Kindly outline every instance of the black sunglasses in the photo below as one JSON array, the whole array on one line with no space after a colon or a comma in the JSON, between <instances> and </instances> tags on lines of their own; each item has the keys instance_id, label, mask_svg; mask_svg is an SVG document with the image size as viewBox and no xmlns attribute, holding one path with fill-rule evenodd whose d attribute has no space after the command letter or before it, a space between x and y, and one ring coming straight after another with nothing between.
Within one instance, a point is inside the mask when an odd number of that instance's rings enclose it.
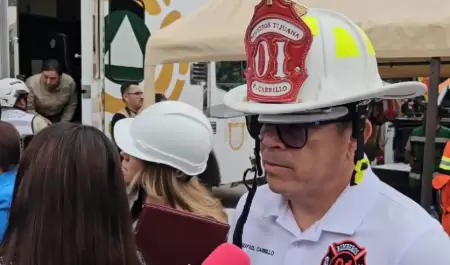
<instances>
[{"instance_id":1,"label":"black sunglasses","mask_svg":"<svg viewBox=\"0 0 450 265\"><path fill-rule=\"evenodd\" d=\"M338 120L317 121L312 123L290 124L278 124L262 123L259 135L260 140L262 141L266 133L272 130L275 130L279 138L283 143L286 147L299 149L304 147L306 145L308 138L308 129L310 128L319 127L324 125L336 123L345 122L345 120L338 119Z\"/></svg>"},{"instance_id":2,"label":"black sunglasses","mask_svg":"<svg viewBox=\"0 0 450 265\"><path fill-rule=\"evenodd\" d=\"M129 94L136 95L138 96L143 95L143 92L139 91L137 92L130 92L125 94Z\"/></svg>"}]
</instances>

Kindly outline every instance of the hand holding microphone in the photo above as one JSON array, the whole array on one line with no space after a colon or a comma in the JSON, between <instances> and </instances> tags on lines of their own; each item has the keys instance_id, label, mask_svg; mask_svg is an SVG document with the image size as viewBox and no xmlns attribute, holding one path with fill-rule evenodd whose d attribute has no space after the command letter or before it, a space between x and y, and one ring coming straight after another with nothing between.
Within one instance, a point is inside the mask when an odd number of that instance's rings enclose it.
<instances>
[{"instance_id":1,"label":"hand holding microphone","mask_svg":"<svg viewBox=\"0 0 450 265\"><path fill-rule=\"evenodd\" d=\"M250 265L250 259L246 253L238 247L232 244L228 243L224 243L215 249L207 258L201 265Z\"/></svg>"}]
</instances>

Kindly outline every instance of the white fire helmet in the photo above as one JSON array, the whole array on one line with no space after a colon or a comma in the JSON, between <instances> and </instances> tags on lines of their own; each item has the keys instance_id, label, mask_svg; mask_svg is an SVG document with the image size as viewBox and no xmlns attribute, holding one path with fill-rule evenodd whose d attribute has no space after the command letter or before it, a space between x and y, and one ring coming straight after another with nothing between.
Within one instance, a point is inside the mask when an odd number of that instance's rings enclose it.
<instances>
[{"instance_id":1,"label":"white fire helmet","mask_svg":"<svg viewBox=\"0 0 450 265\"><path fill-rule=\"evenodd\" d=\"M13 107L16 103L18 98L22 96L28 95L29 91L29 90L24 82L18 79L10 78L5 78L0 80L0 105L3 107Z\"/></svg>"},{"instance_id":2,"label":"white fire helmet","mask_svg":"<svg viewBox=\"0 0 450 265\"><path fill-rule=\"evenodd\" d=\"M361 28L343 15L327 9L307 8L290 1L273 0L273 5L267 5L264 0L255 8L255 12L245 34L245 44L247 56L246 84L233 89L225 95L225 104L232 109L250 114L265 114L269 115L306 112L376 98L394 99L411 98L423 95L425 91L425 85L419 82L405 82L393 84L383 84L378 71L375 51L370 40Z\"/></svg>"}]
</instances>

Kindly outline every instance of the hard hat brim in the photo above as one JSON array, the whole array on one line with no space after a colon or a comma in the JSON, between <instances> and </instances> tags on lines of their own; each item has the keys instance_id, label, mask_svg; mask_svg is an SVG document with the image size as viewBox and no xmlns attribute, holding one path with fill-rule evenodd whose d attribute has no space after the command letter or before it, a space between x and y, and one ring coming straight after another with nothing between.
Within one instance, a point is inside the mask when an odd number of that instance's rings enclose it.
<instances>
[{"instance_id":1,"label":"hard hat brim","mask_svg":"<svg viewBox=\"0 0 450 265\"><path fill-rule=\"evenodd\" d=\"M312 123L316 122L325 121L337 120L349 114L348 108L341 106L340 107L336 107L324 109L316 111L288 114L281 115L277 115L265 114L259 115L258 120L260 123L279 124L295 124Z\"/></svg>"},{"instance_id":2,"label":"hard hat brim","mask_svg":"<svg viewBox=\"0 0 450 265\"><path fill-rule=\"evenodd\" d=\"M131 132L131 128L134 118L127 118L119 120L115 125L113 129L114 129L114 139L117 146L124 152L132 156L142 160L149 161L153 160L146 154L140 151L136 146L133 139Z\"/></svg>"},{"instance_id":3,"label":"hard hat brim","mask_svg":"<svg viewBox=\"0 0 450 265\"><path fill-rule=\"evenodd\" d=\"M142 151L137 145L137 142L132 133L133 122L138 118L127 118L119 120L115 125L114 128L114 139L117 146L124 152L138 159L145 161L161 164L167 165L179 170L187 175L191 176L195 176L205 171L207 164L206 162L203 164L190 167L182 164L167 160L162 157L160 153L156 152L154 154Z\"/></svg>"},{"instance_id":4,"label":"hard hat brim","mask_svg":"<svg viewBox=\"0 0 450 265\"><path fill-rule=\"evenodd\" d=\"M381 87L377 88L363 90L359 93L355 93L351 95L344 95L340 98L335 98L324 100L319 100L296 103L275 104L254 102L246 100L247 94L247 85L245 84L231 90L225 95L224 100L225 105L232 109L249 114L267 114L269 115L299 113L299 112L306 113L320 109L333 107L366 100L379 98L382 99L397 99L412 98L422 96L425 92L426 88L424 84L420 82L411 81L392 84L387 84Z\"/></svg>"}]
</instances>

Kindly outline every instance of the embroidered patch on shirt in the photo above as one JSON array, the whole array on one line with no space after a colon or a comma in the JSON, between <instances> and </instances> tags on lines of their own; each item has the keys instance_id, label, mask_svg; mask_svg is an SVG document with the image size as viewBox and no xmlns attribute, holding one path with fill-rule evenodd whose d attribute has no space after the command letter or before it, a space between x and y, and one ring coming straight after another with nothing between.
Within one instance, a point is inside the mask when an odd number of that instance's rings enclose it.
<instances>
[{"instance_id":1,"label":"embroidered patch on shirt","mask_svg":"<svg viewBox=\"0 0 450 265\"><path fill-rule=\"evenodd\" d=\"M366 258L367 252L366 248L362 248L355 242L351 240L346 240L338 243L334 243L328 247L328 251L322 260L320 264L323 265L367 265Z\"/></svg>"}]
</instances>

